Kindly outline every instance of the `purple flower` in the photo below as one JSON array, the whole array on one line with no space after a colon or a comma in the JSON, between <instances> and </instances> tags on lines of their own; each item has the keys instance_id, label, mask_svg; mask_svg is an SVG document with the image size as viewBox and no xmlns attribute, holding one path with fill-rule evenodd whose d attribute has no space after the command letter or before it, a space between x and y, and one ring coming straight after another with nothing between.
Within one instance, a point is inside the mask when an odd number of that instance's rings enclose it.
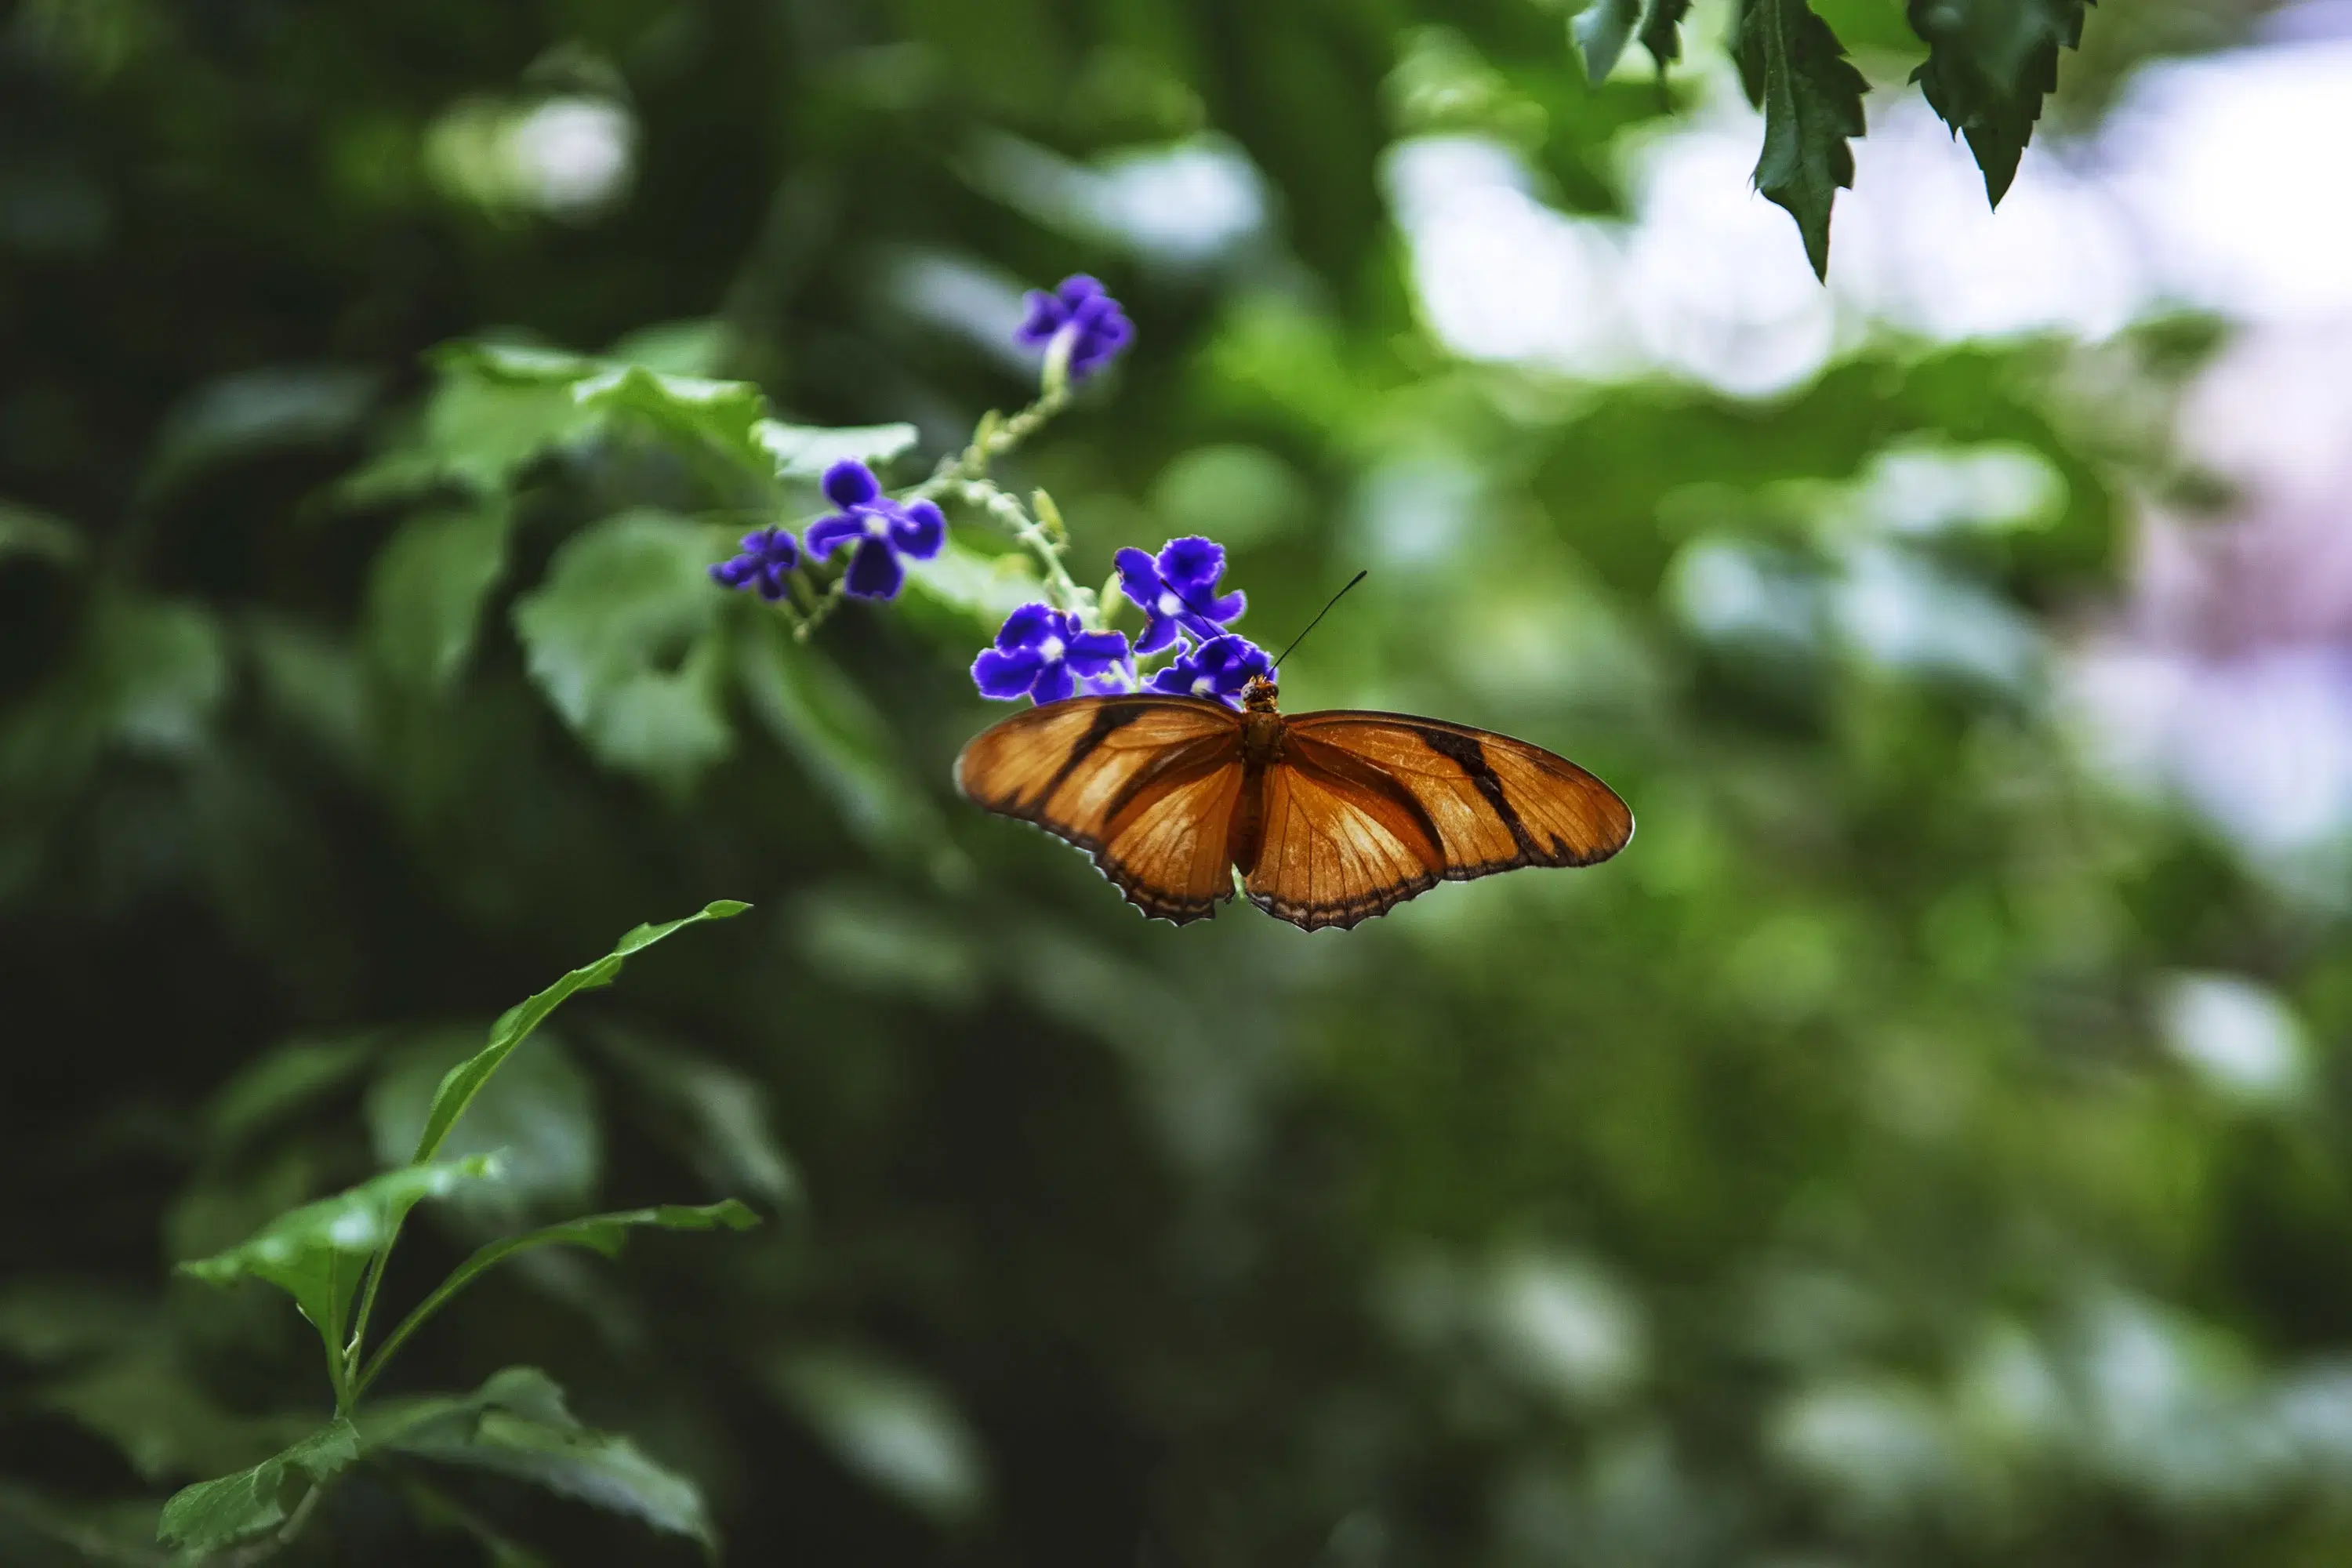
<instances>
[{"instance_id":1,"label":"purple flower","mask_svg":"<svg viewBox=\"0 0 2352 1568\"><path fill-rule=\"evenodd\" d=\"M1245 595L1238 591L1219 596L1215 587L1226 563L1224 548L1203 537L1189 536L1168 542L1155 558L1136 548L1120 549L1114 557L1124 595L1147 613L1147 626L1134 644L1138 654L1158 652L1175 641L1181 629L1203 642L1220 636L1226 625L1240 617L1246 606Z\"/></svg>"},{"instance_id":2,"label":"purple flower","mask_svg":"<svg viewBox=\"0 0 2352 1568\"><path fill-rule=\"evenodd\" d=\"M1095 278L1083 274L1067 277L1052 293L1034 289L1025 297L1029 313L1014 335L1023 346L1043 349L1066 330L1073 335L1067 367L1071 382L1082 380L1124 350L1133 340L1133 329L1118 304Z\"/></svg>"},{"instance_id":3,"label":"purple flower","mask_svg":"<svg viewBox=\"0 0 2352 1568\"><path fill-rule=\"evenodd\" d=\"M855 597L887 599L894 597L904 582L900 556L927 561L939 553L945 537L945 519L938 507L928 500L901 504L885 497L870 469L856 460L843 460L827 468L823 480L824 492L841 510L810 524L805 540L812 558L828 558L837 546L856 541L857 544L845 581L845 591Z\"/></svg>"},{"instance_id":4,"label":"purple flower","mask_svg":"<svg viewBox=\"0 0 2352 1568\"><path fill-rule=\"evenodd\" d=\"M1122 633L1084 630L1076 616L1034 602L1017 608L1006 619L990 648L982 651L971 670L981 694L992 700L1013 700L1028 694L1040 705L1073 696L1079 677L1091 685L1118 668L1129 656L1128 640Z\"/></svg>"},{"instance_id":5,"label":"purple flower","mask_svg":"<svg viewBox=\"0 0 2352 1568\"><path fill-rule=\"evenodd\" d=\"M1205 642L1155 673L1148 683L1150 689L1165 694L1202 697L1238 707L1240 695L1254 677L1272 678L1272 661L1265 651L1237 635L1226 634Z\"/></svg>"},{"instance_id":6,"label":"purple flower","mask_svg":"<svg viewBox=\"0 0 2352 1568\"><path fill-rule=\"evenodd\" d=\"M726 562L712 564L708 570L711 578L729 589L754 586L761 598L772 602L782 599L786 593L785 579L797 563L800 549L793 535L781 528L773 527L741 536L740 553Z\"/></svg>"}]
</instances>

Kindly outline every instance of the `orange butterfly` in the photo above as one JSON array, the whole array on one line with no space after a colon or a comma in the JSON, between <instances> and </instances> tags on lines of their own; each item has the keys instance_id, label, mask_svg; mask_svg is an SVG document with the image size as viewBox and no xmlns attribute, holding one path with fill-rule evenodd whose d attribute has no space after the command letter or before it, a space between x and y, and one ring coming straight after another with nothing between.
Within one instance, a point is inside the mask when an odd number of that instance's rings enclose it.
<instances>
[{"instance_id":1,"label":"orange butterfly","mask_svg":"<svg viewBox=\"0 0 2352 1568\"><path fill-rule=\"evenodd\" d=\"M1035 825L1089 853L1101 872L1146 914L1179 924L1207 917L1234 891L1230 868L1239 870L1254 904L1306 930L1351 927L1446 880L1465 880L1517 868L1584 866L1611 858L1631 839L1634 821L1625 803L1594 775L1546 750L1497 734L1424 718L1342 709L1286 717L1276 710L1276 685L1258 677L1244 691L1244 711L1199 697L1146 694L1069 699L1035 707L992 727L965 746L956 765L959 790L983 808Z\"/></svg>"}]
</instances>

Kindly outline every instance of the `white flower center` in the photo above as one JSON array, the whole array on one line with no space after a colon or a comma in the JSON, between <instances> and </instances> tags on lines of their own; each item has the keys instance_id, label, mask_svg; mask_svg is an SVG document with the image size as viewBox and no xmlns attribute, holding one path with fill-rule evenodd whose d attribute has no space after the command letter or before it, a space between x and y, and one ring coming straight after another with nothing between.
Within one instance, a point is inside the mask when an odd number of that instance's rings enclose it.
<instances>
[{"instance_id":1,"label":"white flower center","mask_svg":"<svg viewBox=\"0 0 2352 1568\"><path fill-rule=\"evenodd\" d=\"M1057 636L1049 635L1037 645L1037 651L1045 663L1051 664L1060 662L1066 654L1066 645L1063 639Z\"/></svg>"},{"instance_id":2,"label":"white flower center","mask_svg":"<svg viewBox=\"0 0 2352 1568\"><path fill-rule=\"evenodd\" d=\"M1193 681L1191 693L1197 697L1211 698L1214 696L1216 691L1215 683L1206 676L1200 676Z\"/></svg>"},{"instance_id":3,"label":"white flower center","mask_svg":"<svg viewBox=\"0 0 2352 1568\"><path fill-rule=\"evenodd\" d=\"M864 530L867 536L877 539L887 538L889 527L888 520L878 511L868 510L864 515Z\"/></svg>"},{"instance_id":4,"label":"white flower center","mask_svg":"<svg viewBox=\"0 0 2352 1568\"><path fill-rule=\"evenodd\" d=\"M1163 616L1174 616L1182 606L1182 601L1171 591L1163 591L1158 602L1158 613Z\"/></svg>"}]
</instances>

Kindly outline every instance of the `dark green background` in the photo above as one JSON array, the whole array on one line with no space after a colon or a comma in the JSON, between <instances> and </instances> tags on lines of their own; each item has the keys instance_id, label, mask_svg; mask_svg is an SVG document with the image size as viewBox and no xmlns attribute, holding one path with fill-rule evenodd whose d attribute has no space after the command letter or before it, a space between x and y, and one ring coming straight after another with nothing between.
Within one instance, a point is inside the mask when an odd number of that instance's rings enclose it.
<instances>
[{"instance_id":1,"label":"dark green background","mask_svg":"<svg viewBox=\"0 0 2352 1568\"><path fill-rule=\"evenodd\" d=\"M546 1366L583 1414L702 1480L740 1563L2319 1565L2352 1552L2338 1355L2352 1331L2352 1093L2336 1048L2352 1004L2340 925L2250 880L2221 846L2084 773L2036 675L2009 685L1874 662L1832 635L1707 641L1674 612L1673 563L1702 536L1767 551L1807 605L1844 569L1825 509L1890 441L2019 442L2063 476L2065 504L2033 530L1904 546L2051 636L2118 575L2126 491L2181 483L2165 452L2069 403L2087 351L1868 342L1785 400L1740 405L1661 381L1567 395L1446 359L1420 329L1376 170L1397 136L1450 127L1516 138L1570 207L1617 206L1607 137L1670 103L1639 79L1584 89L1559 13L1536 5L1202 0L487 5L45 0L0 19L0 1558L134 1562L170 1489L257 1458L324 1405L310 1335L268 1293L169 1282L168 1267L376 1168L370 1121L499 1012L638 922L740 897L753 913L676 938L526 1047L504 1107L544 1184L416 1227L388 1287L402 1308L488 1226L648 1202L752 1198L771 1224L498 1277L418 1339L394 1381L462 1389L509 1363ZM1240 907L1181 932L1138 920L1073 854L955 801L948 765L987 711L963 673L988 624L929 598L847 610L794 665L817 707L777 718L724 677L709 765L616 767L541 697L512 620L567 538L631 506L696 514L737 501L655 429L600 431L516 473L510 543L470 656L438 685L401 665L376 595L388 540L443 502L335 488L372 454L413 449L434 344L496 331L593 353L655 324L805 424L919 423L926 460L1031 389L970 342L921 323L888 282L910 249L970 258L1028 282L1097 271L1138 322L1136 350L1006 473L1055 493L1094 582L1117 545L1228 531L1256 635L1275 641L1360 564L1375 575L1285 671L1289 707L1378 702L1512 731L1586 762L1635 805L1642 834L1607 868L1445 888L1359 931L1306 936ZM1191 273L1024 217L966 177L984 131L1081 157L1212 130L1234 140L1272 192L1264 243ZM429 130L465 97L517 104L552 91L625 101L641 140L627 198L586 222L469 205L434 178ZM2158 1042L2167 974L2243 973L2290 1001L2318 1047L2304 1093L2249 1108L2184 1069ZM689 1550L564 1500L458 1478L454 1493L556 1563L688 1561ZM295 1555L347 1563L462 1560L380 1473L339 1489ZM1365 499L1411 458L1470 476L1476 500L1434 557L1382 561ZM1489 68L1433 122L1382 83L1433 24ZM2090 364L2162 395L2207 333L2181 322L2126 336ZM1906 68L1896 7L1827 8L1881 82ZM587 649L675 675L694 655L651 635L586 617ZM288 1058L324 1068L258 1113L215 1099L239 1073ZM801 1195L706 1119L717 1101L767 1121ZM772 659L754 605L729 602L710 647ZM2183 6L2127 34L2148 48L2209 36ZM2125 63L2094 37L2079 114Z\"/></svg>"}]
</instances>

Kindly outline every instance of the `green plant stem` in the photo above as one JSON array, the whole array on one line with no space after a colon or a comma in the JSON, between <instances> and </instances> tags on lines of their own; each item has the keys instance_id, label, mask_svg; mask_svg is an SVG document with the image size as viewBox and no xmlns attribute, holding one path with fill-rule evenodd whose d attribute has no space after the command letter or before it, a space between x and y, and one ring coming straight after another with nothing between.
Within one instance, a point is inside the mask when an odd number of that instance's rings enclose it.
<instances>
[{"instance_id":1,"label":"green plant stem","mask_svg":"<svg viewBox=\"0 0 2352 1568\"><path fill-rule=\"evenodd\" d=\"M1050 595L1060 608L1077 613L1087 626L1097 629L1098 612L1093 595L1075 583L1061 561L1061 549L1016 499L985 479L971 479L956 484L952 493L964 503L984 510L1038 557Z\"/></svg>"},{"instance_id":2,"label":"green plant stem","mask_svg":"<svg viewBox=\"0 0 2352 1568\"><path fill-rule=\"evenodd\" d=\"M336 1389L338 1412L348 1416L364 1384L352 1379L363 1353L366 1331L389 1258L400 1232L396 1224L383 1245L371 1258L359 1304L342 1355Z\"/></svg>"},{"instance_id":3,"label":"green plant stem","mask_svg":"<svg viewBox=\"0 0 2352 1568\"><path fill-rule=\"evenodd\" d=\"M315 1509L324 1489L321 1485L313 1482L292 1510L285 1524L276 1536L276 1543L280 1546L289 1545L298 1538Z\"/></svg>"},{"instance_id":4,"label":"green plant stem","mask_svg":"<svg viewBox=\"0 0 2352 1568\"><path fill-rule=\"evenodd\" d=\"M824 594L793 628L795 640L805 643L838 607L845 594L845 573L831 584Z\"/></svg>"}]
</instances>

